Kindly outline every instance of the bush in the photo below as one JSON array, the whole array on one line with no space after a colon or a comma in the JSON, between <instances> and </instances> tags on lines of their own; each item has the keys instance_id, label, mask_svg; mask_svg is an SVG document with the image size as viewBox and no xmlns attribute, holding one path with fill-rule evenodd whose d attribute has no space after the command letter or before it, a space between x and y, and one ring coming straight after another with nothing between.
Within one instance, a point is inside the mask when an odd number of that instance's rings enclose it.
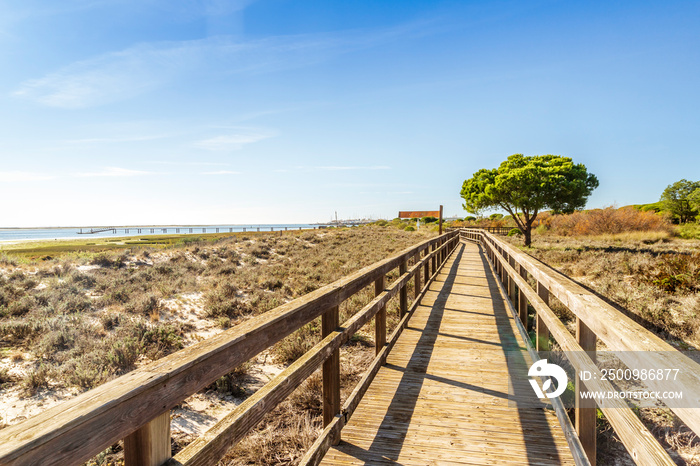
<instances>
[{"instance_id":1,"label":"bush","mask_svg":"<svg viewBox=\"0 0 700 466\"><path fill-rule=\"evenodd\" d=\"M670 231L671 225L667 218L650 211L645 212L632 208L615 209L613 206L608 208L577 212L566 215L554 215L544 218L540 224L545 226L554 233L564 236L615 234L634 231Z\"/></svg>"},{"instance_id":2,"label":"bush","mask_svg":"<svg viewBox=\"0 0 700 466\"><path fill-rule=\"evenodd\" d=\"M676 232L681 238L688 239L700 239L700 224L694 223L689 223L679 226Z\"/></svg>"},{"instance_id":3,"label":"bush","mask_svg":"<svg viewBox=\"0 0 700 466\"><path fill-rule=\"evenodd\" d=\"M517 228L514 228L510 230L507 236L522 236L522 232Z\"/></svg>"},{"instance_id":4,"label":"bush","mask_svg":"<svg viewBox=\"0 0 700 466\"><path fill-rule=\"evenodd\" d=\"M414 227L409 225L404 228L404 231L407 231L411 232L416 230L415 229Z\"/></svg>"},{"instance_id":5,"label":"bush","mask_svg":"<svg viewBox=\"0 0 700 466\"><path fill-rule=\"evenodd\" d=\"M43 364L43 361L39 366L26 376L23 381L24 388L30 393L36 393L37 388L48 387L49 383L49 378L50 372L48 367Z\"/></svg>"},{"instance_id":6,"label":"bush","mask_svg":"<svg viewBox=\"0 0 700 466\"><path fill-rule=\"evenodd\" d=\"M118 370L125 371L131 369L135 364L138 359L141 349L141 345L137 342L135 338L127 338L121 341L115 341L112 345L107 355L107 360L112 367Z\"/></svg>"}]
</instances>

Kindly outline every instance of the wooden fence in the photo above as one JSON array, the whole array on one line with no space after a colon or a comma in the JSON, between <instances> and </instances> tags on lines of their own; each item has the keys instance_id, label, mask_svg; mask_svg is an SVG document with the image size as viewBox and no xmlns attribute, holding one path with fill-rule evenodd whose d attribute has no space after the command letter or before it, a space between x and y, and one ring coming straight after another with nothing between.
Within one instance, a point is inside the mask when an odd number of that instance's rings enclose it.
<instances>
[{"instance_id":1,"label":"wooden fence","mask_svg":"<svg viewBox=\"0 0 700 466\"><path fill-rule=\"evenodd\" d=\"M397 338L427 286L459 242L458 232L454 231L420 243L384 260L201 342L156 361L67 401L23 422L0 431L0 465L70 465L84 462L123 438L126 466L179 465L214 465L229 449L319 367L323 367L323 414L325 430L303 460L307 464L316 464L331 444L338 441L340 430L350 417ZM305 354L186 448L171 459L169 410L187 398L319 316L322 320L322 340ZM339 347L375 316L376 358L344 405L340 406L340 378ZM339 326L339 307L342 302L373 283L376 297L346 322ZM386 332L386 305L398 293L401 321L387 341ZM386 275L397 267L400 275L388 287L385 283ZM407 285L410 280L415 280L415 296L410 308Z\"/></svg>"},{"instance_id":2,"label":"wooden fence","mask_svg":"<svg viewBox=\"0 0 700 466\"><path fill-rule=\"evenodd\" d=\"M506 235L512 231L516 227L469 227L469 229L481 230L500 235ZM447 231L452 231L457 230L462 228L448 228Z\"/></svg>"},{"instance_id":3,"label":"wooden fence","mask_svg":"<svg viewBox=\"0 0 700 466\"><path fill-rule=\"evenodd\" d=\"M612 351L616 351L623 363L629 366L650 365L659 368L679 369L677 380L646 381L650 389L662 391L683 391L684 406L694 405L700 407L700 365L572 280L489 233L476 229L461 229L461 238L479 243L484 249L495 272L500 278L513 305L517 309L522 325L528 330L528 303L534 308L535 316L533 322L536 350L548 350L550 335L566 353L576 371L575 392L575 425L577 434L591 464L595 465L596 449L596 401L580 396L584 391L601 392L617 392L596 366L596 345L598 338ZM609 399L599 405L601 410L637 464L650 465L672 465L676 464L623 399ZM554 296L577 317L575 338L549 307L550 296ZM670 406L673 412L695 433L700 433L700 408ZM578 378L579 371L588 371L594 376L585 383ZM534 279L535 288L528 283L528 279Z\"/></svg>"}]
</instances>

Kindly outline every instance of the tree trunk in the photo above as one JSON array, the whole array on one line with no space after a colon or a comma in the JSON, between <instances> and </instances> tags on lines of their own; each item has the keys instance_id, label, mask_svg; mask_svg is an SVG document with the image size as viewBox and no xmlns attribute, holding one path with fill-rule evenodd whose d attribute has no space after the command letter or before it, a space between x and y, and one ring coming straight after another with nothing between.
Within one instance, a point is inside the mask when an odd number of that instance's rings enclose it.
<instances>
[{"instance_id":1,"label":"tree trunk","mask_svg":"<svg viewBox=\"0 0 700 466\"><path fill-rule=\"evenodd\" d=\"M531 243L531 234L532 228L531 226L527 226L524 232L524 244L526 247L530 247Z\"/></svg>"}]
</instances>

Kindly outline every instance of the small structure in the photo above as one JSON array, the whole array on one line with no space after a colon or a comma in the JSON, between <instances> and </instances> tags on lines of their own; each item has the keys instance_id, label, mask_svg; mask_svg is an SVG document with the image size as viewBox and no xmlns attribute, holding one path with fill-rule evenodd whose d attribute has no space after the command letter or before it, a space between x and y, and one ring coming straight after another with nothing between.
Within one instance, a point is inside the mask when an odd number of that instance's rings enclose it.
<instances>
[{"instance_id":1,"label":"small structure","mask_svg":"<svg viewBox=\"0 0 700 466\"><path fill-rule=\"evenodd\" d=\"M398 218L419 218L431 216L432 217L437 217L439 220L439 234L442 234L443 210L443 207L441 204L438 211L399 211Z\"/></svg>"}]
</instances>

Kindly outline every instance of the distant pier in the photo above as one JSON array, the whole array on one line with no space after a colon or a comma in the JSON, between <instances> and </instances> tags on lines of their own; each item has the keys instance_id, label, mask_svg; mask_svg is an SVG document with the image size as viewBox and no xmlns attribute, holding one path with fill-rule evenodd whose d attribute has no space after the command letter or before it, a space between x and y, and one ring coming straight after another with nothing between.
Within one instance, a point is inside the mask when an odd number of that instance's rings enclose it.
<instances>
[{"instance_id":1,"label":"distant pier","mask_svg":"<svg viewBox=\"0 0 700 466\"><path fill-rule=\"evenodd\" d=\"M344 223L346 224L328 224L310 225L306 227L274 226L228 227L215 226L209 227L156 227L138 228L114 227L92 228L88 230L81 228L77 233L82 235L109 232L116 234L121 231L127 235L136 233L137 234L165 234L169 233L182 234L188 234L201 233L243 232L252 231L288 231L308 229L321 229L334 226L358 226L355 224Z\"/></svg>"}]
</instances>

